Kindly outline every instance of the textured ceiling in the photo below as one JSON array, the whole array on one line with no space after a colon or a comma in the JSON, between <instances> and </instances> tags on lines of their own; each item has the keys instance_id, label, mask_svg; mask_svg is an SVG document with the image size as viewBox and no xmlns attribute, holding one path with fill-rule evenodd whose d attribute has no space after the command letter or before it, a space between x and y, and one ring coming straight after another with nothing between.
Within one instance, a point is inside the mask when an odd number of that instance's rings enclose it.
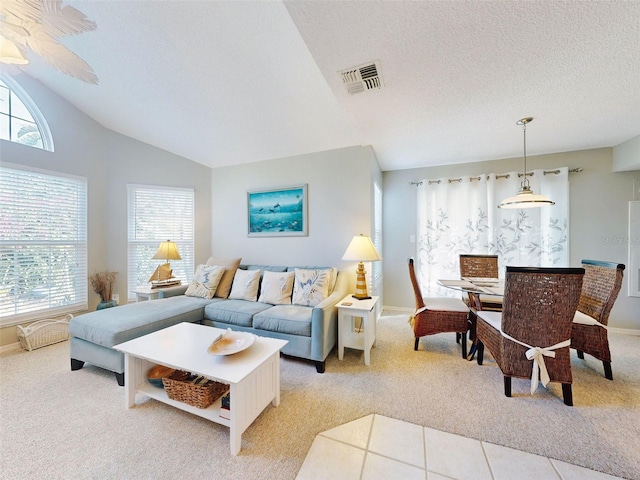
<instances>
[{"instance_id":1,"label":"textured ceiling","mask_svg":"<svg viewBox=\"0 0 640 480\"><path fill-rule=\"evenodd\" d=\"M65 39L64 43L92 66L101 82L96 87L56 72L34 56L24 70L109 129L212 167L264 160L356 145L372 145L383 170L516 157L522 155L522 132L515 122L526 115L536 118L527 130L527 154L532 155L613 146L640 135L640 2L636 1L498 1L359 2L309 1L91 1L67 1L97 23L96 31ZM383 89L348 96L338 74L340 70L375 60L380 63Z\"/></svg>"}]
</instances>

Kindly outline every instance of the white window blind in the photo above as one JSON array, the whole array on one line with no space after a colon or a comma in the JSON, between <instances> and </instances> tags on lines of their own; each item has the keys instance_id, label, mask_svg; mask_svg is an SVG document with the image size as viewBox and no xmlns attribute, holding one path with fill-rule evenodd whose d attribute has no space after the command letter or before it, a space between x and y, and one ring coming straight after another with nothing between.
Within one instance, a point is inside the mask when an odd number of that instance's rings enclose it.
<instances>
[{"instance_id":1,"label":"white window blind","mask_svg":"<svg viewBox=\"0 0 640 480\"><path fill-rule=\"evenodd\" d=\"M87 275L87 183L85 178L60 175L56 173L39 170L26 169L20 166L6 164L0 168L0 324L9 325L39 318L87 309L88 284Z\"/></svg>"},{"instance_id":2,"label":"white window blind","mask_svg":"<svg viewBox=\"0 0 640 480\"><path fill-rule=\"evenodd\" d=\"M128 292L140 285L147 285L150 277L158 265L166 261L152 259L162 241L170 240L175 242L182 260L170 260L173 276L185 282L189 282L194 271L194 221L195 213L193 189L138 185L128 185Z\"/></svg>"},{"instance_id":3,"label":"white window blind","mask_svg":"<svg viewBox=\"0 0 640 480\"><path fill-rule=\"evenodd\" d=\"M374 221L373 236L372 241L382 257L382 191L380 187L377 183L374 183ZM379 261L372 264L373 276L372 282L374 294L379 296L382 295L383 278L383 262Z\"/></svg>"}]
</instances>

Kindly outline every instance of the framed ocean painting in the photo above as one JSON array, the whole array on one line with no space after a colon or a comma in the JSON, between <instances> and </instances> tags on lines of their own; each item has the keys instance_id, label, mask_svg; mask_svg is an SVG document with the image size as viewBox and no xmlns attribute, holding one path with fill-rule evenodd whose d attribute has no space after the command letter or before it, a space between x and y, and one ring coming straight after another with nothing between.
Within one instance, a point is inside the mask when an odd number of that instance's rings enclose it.
<instances>
[{"instance_id":1,"label":"framed ocean painting","mask_svg":"<svg viewBox=\"0 0 640 480\"><path fill-rule=\"evenodd\" d=\"M252 190L247 192L248 220L248 236L253 237L280 236L308 236L307 199L307 184L273 189Z\"/></svg>"}]
</instances>

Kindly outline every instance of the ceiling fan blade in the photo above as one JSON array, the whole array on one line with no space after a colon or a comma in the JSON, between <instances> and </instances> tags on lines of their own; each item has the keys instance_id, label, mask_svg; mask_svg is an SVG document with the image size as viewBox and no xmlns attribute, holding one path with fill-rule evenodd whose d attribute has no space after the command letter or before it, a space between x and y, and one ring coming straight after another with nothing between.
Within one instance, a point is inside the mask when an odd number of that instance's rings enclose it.
<instances>
[{"instance_id":1,"label":"ceiling fan blade","mask_svg":"<svg viewBox=\"0 0 640 480\"><path fill-rule=\"evenodd\" d=\"M0 13L6 18L9 23L19 24L24 23L37 23L42 19L43 5L43 0L25 0L23 1L4 1L0 2Z\"/></svg>"},{"instance_id":2,"label":"ceiling fan blade","mask_svg":"<svg viewBox=\"0 0 640 480\"><path fill-rule=\"evenodd\" d=\"M28 46L44 60L49 65L66 74L88 83L98 85L98 79L95 73L89 64L58 42L52 37L47 38L41 34L36 38L31 36L27 41Z\"/></svg>"},{"instance_id":3,"label":"ceiling fan blade","mask_svg":"<svg viewBox=\"0 0 640 480\"><path fill-rule=\"evenodd\" d=\"M60 0L55 1L48 1L44 3L43 13L41 22L52 36L57 38L68 35L74 35L90 31L95 30L97 26L96 23L90 20L81 11L69 6L62 7Z\"/></svg>"}]
</instances>

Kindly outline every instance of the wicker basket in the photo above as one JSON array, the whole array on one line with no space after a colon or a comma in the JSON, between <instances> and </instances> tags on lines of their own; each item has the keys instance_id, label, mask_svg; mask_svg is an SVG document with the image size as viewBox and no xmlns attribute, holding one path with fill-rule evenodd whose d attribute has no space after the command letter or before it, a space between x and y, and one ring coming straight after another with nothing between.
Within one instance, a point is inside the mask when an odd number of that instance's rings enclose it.
<instances>
[{"instance_id":1,"label":"wicker basket","mask_svg":"<svg viewBox=\"0 0 640 480\"><path fill-rule=\"evenodd\" d=\"M22 348L28 351L63 341L67 340L69 336L68 328L69 322L73 317L71 314L67 314L63 319L56 320L52 319L45 319L35 322L24 327L19 325L17 327L17 334Z\"/></svg>"},{"instance_id":2,"label":"wicker basket","mask_svg":"<svg viewBox=\"0 0 640 480\"><path fill-rule=\"evenodd\" d=\"M167 394L170 399L186 403L192 406L203 409L208 407L225 393L229 390L228 385L210 380L200 376L190 374L190 373L179 370L162 379Z\"/></svg>"}]
</instances>

